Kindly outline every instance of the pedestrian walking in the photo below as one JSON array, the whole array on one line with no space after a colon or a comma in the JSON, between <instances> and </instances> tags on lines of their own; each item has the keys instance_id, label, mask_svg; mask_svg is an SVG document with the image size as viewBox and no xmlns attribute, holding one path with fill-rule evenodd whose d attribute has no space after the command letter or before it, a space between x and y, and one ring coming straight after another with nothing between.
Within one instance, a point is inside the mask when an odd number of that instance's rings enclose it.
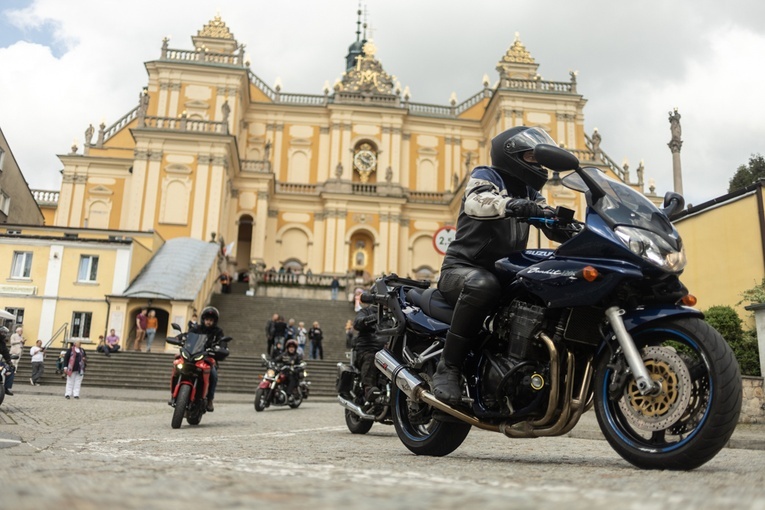
<instances>
[{"instance_id":1,"label":"pedestrian walking","mask_svg":"<svg viewBox=\"0 0 765 510\"><path fill-rule=\"evenodd\" d=\"M136 334L133 347L133 350L141 352L140 351L141 344L144 339L146 335L147 322L148 322L147 308L142 308L140 312L136 317Z\"/></svg>"},{"instance_id":2,"label":"pedestrian walking","mask_svg":"<svg viewBox=\"0 0 765 510\"><path fill-rule=\"evenodd\" d=\"M81 345L81 341L77 340L67 352L64 359L65 372L67 377L66 381L65 398L69 400L71 396L79 400L81 386L87 363L87 356L85 351Z\"/></svg>"},{"instance_id":3,"label":"pedestrian walking","mask_svg":"<svg viewBox=\"0 0 765 510\"><path fill-rule=\"evenodd\" d=\"M339 281L337 277L333 277L330 287L331 289L331 299L333 300L337 300L338 293L339 289Z\"/></svg>"},{"instance_id":4,"label":"pedestrian walking","mask_svg":"<svg viewBox=\"0 0 765 510\"><path fill-rule=\"evenodd\" d=\"M42 346L42 340L37 340L35 345L30 350L32 372L30 382L34 387L40 385L40 381L44 373L44 358L45 350Z\"/></svg>"}]
</instances>

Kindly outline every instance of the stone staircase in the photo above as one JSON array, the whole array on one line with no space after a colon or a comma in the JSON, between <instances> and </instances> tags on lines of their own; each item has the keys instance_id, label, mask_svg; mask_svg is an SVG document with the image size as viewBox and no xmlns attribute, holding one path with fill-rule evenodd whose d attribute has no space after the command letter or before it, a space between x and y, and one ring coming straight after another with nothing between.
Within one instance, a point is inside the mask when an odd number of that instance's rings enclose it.
<instances>
[{"instance_id":1,"label":"stone staircase","mask_svg":"<svg viewBox=\"0 0 765 510\"><path fill-rule=\"evenodd\" d=\"M295 318L296 322L304 321L308 329L313 321L319 321L324 333L324 360L307 360L307 379L311 384L311 396L335 397L336 362L346 360L345 322L355 316L351 303L342 301L284 298L254 297L245 295L247 284L233 284L231 294L217 294L211 302L221 312L221 325L226 335L235 338L230 347L232 355L220 365L218 390L224 392L254 394L264 370L260 356L266 349L265 325L274 313L279 313L286 319ZM168 390L175 351L163 352L154 352L119 352L108 356L88 349L88 366L83 384L102 387ZM63 394L63 379L55 373L58 354L61 350L61 346L50 346L45 361L45 373L41 382L45 385L60 385ZM28 385L31 372L30 351L26 347L13 385Z\"/></svg>"},{"instance_id":2,"label":"stone staircase","mask_svg":"<svg viewBox=\"0 0 765 510\"><path fill-rule=\"evenodd\" d=\"M119 352L107 357L103 354L88 350L88 365L83 383L84 387L91 386L131 389L150 389L169 390L174 355L171 353ZM248 393L253 395L265 369L261 364L260 357L240 355L232 356L220 364L218 391L236 393ZM308 360L307 379L311 384L311 396L324 397L335 397L336 361L324 360ZM45 372L41 382L44 385L60 385L62 396L64 391L64 379L55 373L57 356L61 348L51 348L45 359ZM31 365L28 349L25 349L14 382L14 386L30 385Z\"/></svg>"},{"instance_id":3,"label":"stone staircase","mask_svg":"<svg viewBox=\"0 0 765 510\"><path fill-rule=\"evenodd\" d=\"M286 321L294 317L296 324L302 320L308 330L313 322L318 321L324 333L323 347L325 360L345 360L346 345L345 334L346 320L356 317L351 303L344 301L253 296L246 296L247 284L236 283L232 287L232 294L217 294L213 296L212 303L221 313L221 325L226 335L233 337L234 341L231 345L231 358L248 357L258 357L266 351L267 342L265 332L265 325L274 313L279 313Z\"/></svg>"}]
</instances>

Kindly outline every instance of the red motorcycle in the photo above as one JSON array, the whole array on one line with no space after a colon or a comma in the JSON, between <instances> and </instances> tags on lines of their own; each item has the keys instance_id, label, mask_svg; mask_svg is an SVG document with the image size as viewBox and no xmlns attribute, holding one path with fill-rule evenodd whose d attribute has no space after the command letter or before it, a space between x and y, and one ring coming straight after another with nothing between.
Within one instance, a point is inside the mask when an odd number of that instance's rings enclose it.
<instances>
[{"instance_id":1,"label":"red motorcycle","mask_svg":"<svg viewBox=\"0 0 765 510\"><path fill-rule=\"evenodd\" d=\"M214 363L223 359L228 356L228 342L232 341L232 337L224 337L208 346L208 336L203 334L188 332L167 339L166 342L180 347L180 352L173 362L172 389L172 396L169 404L174 407L173 417L171 423L172 428L180 428L184 417L190 425L198 425L207 407L207 394L209 386L210 373ZM180 327L173 323L172 327L180 332Z\"/></svg>"},{"instance_id":2,"label":"red motorcycle","mask_svg":"<svg viewBox=\"0 0 765 510\"><path fill-rule=\"evenodd\" d=\"M256 411L260 412L271 405L278 406L288 405L292 409L299 407L303 401L308 398L310 383L304 379L307 375L305 362L295 365L281 364L268 359L262 354L263 364L267 369L255 393L254 406ZM297 395L287 395L287 382L290 377L298 378Z\"/></svg>"}]
</instances>

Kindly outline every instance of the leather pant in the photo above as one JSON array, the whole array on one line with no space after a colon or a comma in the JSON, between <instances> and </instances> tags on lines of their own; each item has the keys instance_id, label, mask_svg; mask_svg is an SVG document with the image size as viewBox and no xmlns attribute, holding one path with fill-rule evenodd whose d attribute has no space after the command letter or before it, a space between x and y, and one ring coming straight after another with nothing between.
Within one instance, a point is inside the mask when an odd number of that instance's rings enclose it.
<instances>
[{"instance_id":1,"label":"leather pant","mask_svg":"<svg viewBox=\"0 0 765 510\"><path fill-rule=\"evenodd\" d=\"M438 289L454 308L454 312L450 328L450 332L461 337L472 339L476 337L482 326L484 319L491 313L501 297L501 286L496 276L485 268L463 266L447 269L442 272L438 282Z\"/></svg>"}]
</instances>

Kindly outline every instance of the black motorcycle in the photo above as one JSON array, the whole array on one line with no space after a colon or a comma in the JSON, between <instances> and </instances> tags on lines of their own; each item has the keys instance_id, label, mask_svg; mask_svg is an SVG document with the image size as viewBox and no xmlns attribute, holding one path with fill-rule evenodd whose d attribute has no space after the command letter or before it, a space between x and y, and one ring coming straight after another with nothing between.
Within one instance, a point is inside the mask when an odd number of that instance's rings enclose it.
<instances>
[{"instance_id":1,"label":"black motorcycle","mask_svg":"<svg viewBox=\"0 0 765 510\"><path fill-rule=\"evenodd\" d=\"M355 365L355 351L350 351L348 355L350 359L350 364L337 363L338 370L336 382L337 399L341 406L345 408L345 421L350 432L354 434L366 434L376 422L388 425L393 425L390 412L391 393L394 389L390 381L380 372L376 387L381 389L379 394L373 396L370 402L366 400L360 371Z\"/></svg>"},{"instance_id":2,"label":"black motorcycle","mask_svg":"<svg viewBox=\"0 0 765 510\"><path fill-rule=\"evenodd\" d=\"M267 368L255 393L254 406L256 411L260 412L272 405L277 406L287 405L293 409L298 407L308 398L310 382L306 381L307 372L304 368L308 365L304 361L297 365L278 363L262 354L262 364ZM297 389L297 395L288 395L287 390L288 378L297 378L298 382Z\"/></svg>"},{"instance_id":3,"label":"black motorcycle","mask_svg":"<svg viewBox=\"0 0 765 510\"><path fill-rule=\"evenodd\" d=\"M573 211L560 207L553 218L528 218L530 224L571 231L572 237L554 250L525 250L495 262L504 295L488 316L462 368L463 401L453 406L436 400L429 385L454 311L441 294L427 283L390 275L379 278L361 300L379 304L380 324L392 319L395 325L378 330L378 334L390 337L387 347L376 354L375 365L397 386L392 397L392 417L399 439L416 455L446 456L460 446L473 426L518 438L562 435L573 429L584 412L594 406L602 433L620 456L642 469L692 470L713 458L726 445L737 423L743 398L739 366L728 344L693 307L695 300L678 278L686 264L682 242L670 219L684 205L680 194L667 193L662 210L624 183L609 179L597 168L581 168L575 155L552 145L537 145L534 150L537 161L551 170L573 171L561 181L566 188L585 193L588 206L584 223L574 220Z\"/></svg>"}]
</instances>

